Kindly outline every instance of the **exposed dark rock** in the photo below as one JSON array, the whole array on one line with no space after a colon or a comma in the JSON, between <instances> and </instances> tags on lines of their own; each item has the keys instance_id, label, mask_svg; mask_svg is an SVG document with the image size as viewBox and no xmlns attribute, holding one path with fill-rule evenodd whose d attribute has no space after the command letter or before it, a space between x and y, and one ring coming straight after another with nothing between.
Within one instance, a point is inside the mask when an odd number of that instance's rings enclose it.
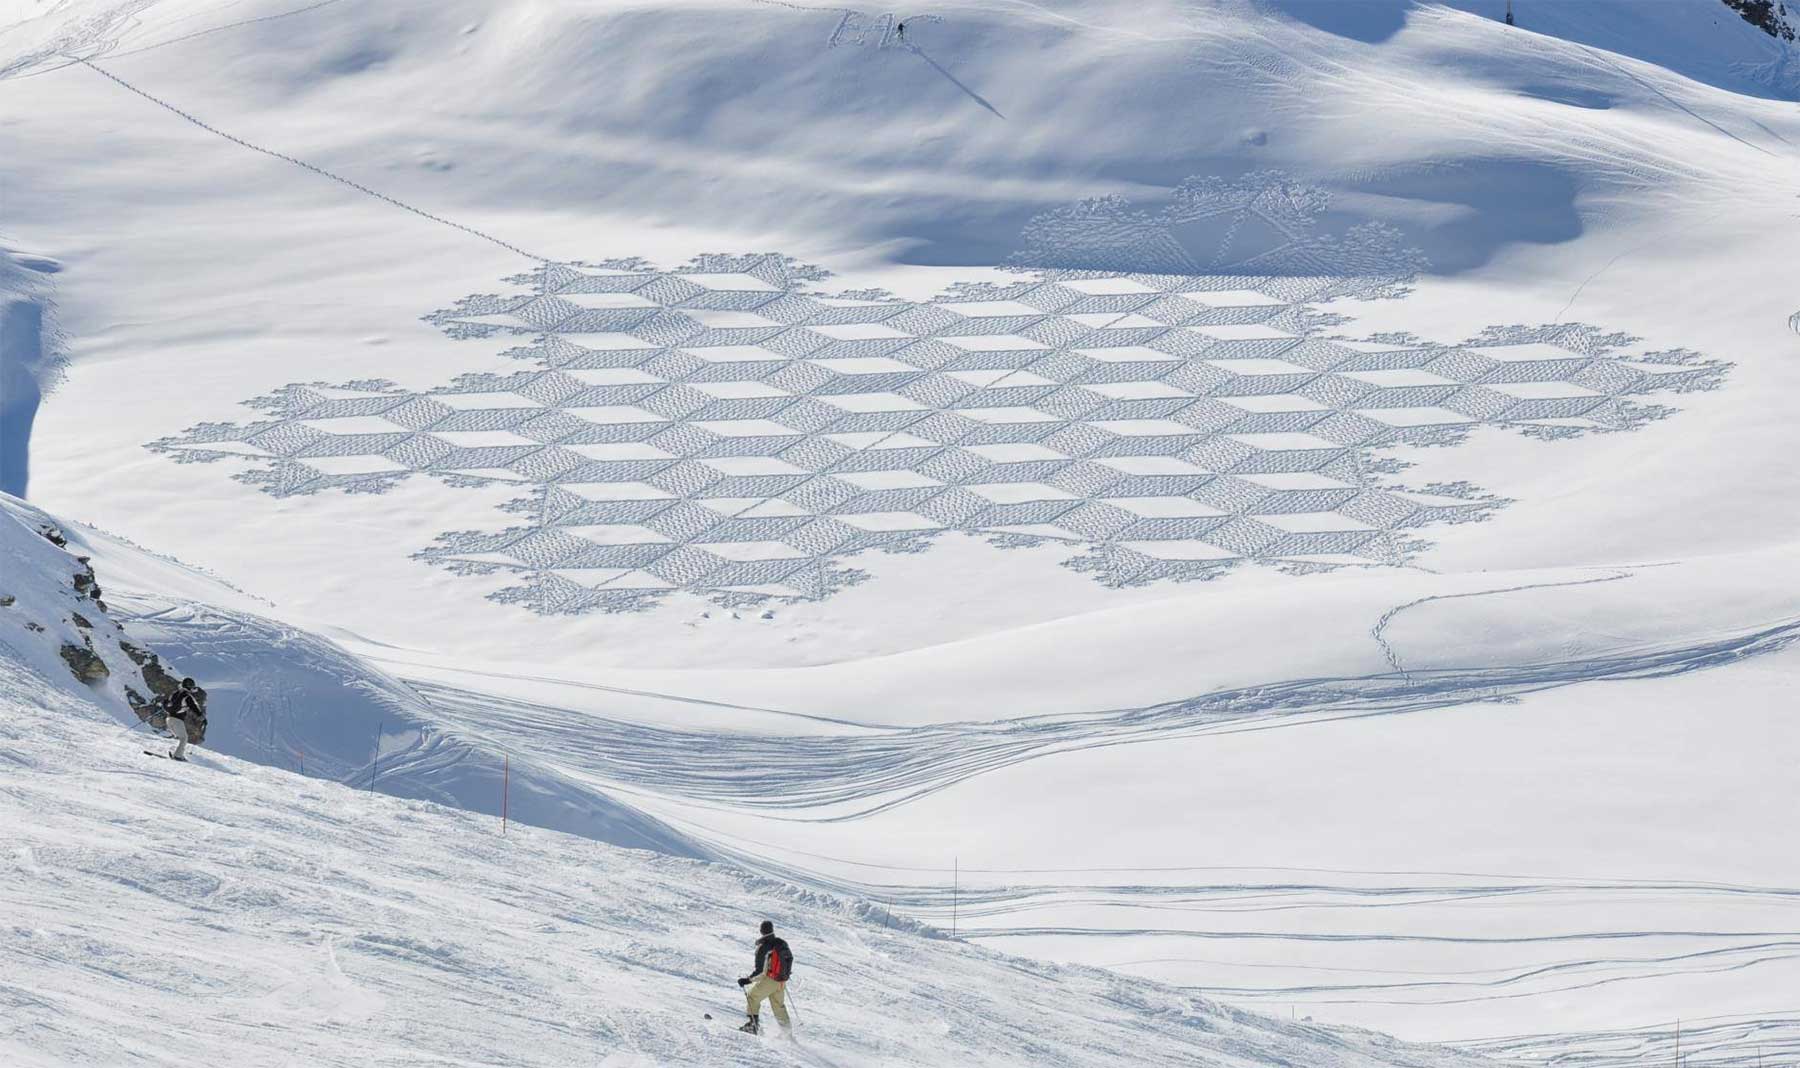
<instances>
[{"instance_id":1,"label":"exposed dark rock","mask_svg":"<svg viewBox=\"0 0 1800 1068\"><path fill-rule=\"evenodd\" d=\"M82 629L92 630L92 623L79 613L71 612L71 618L74 625Z\"/></svg>"},{"instance_id":2,"label":"exposed dark rock","mask_svg":"<svg viewBox=\"0 0 1800 1068\"><path fill-rule=\"evenodd\" d=\"M1721 0L1725 5L1738 13L1743 19L1772 36L1782 40L1793 41L1799 36L1793 23L1789 18L1785 0Z\"/></svg>"},{"instance_id":3,"label":"exposed dark rock","mask_svg":"<svg viewBox=\"0 0 1800 1068\"><path fill-rule=\"evenodd\" d=\"M34 621L27 621L25 625L27 630L37 633L42 633L46 629L41 625Z\"/></svg>"},{"instance_id":4,"label":"exposed dark rock","mask_svg":"<svg viewBox=\"0 0 1800 1068\"><path fill-rule=\"evenodd\" d=\"M60 548L66 548L67 540L56 527L45 525L39 527L39 533L53 544Z\"/></svg>"},{"instance_id":5,"label":"exposed dark rock","mask_svg":"<svg viewBox=\"0 0 1800 1068\"><path fill-rule=\"evenodd\" d=\"M65 662L78 680L88 683L93 683L107 678L110 673L104 662L91 648L66 643L58 650Z\"/></svg>"},{"instance_id":6,"label":"exposed dark rock","mask_svg":"<svg viewBox=\"0 0 1800 1068\"><path fill-rule=\"evenodd\" d=\"M120 647L133 662L138 665L145 682L151 688L153 699L165 698L179 686L179 678L169 673L165 668L157 654L126 641L120 641Z\"/></svg>"},{"instance_id":7,"label":"exposed dark rock","mask_svg":"<svg viewBox=\"0 0 1800 1068\"><path fill-rule=\"evenodd\" d=\"M12 595L0 595L0 607L10 607L16 602L16 598Z\"/></svg>"}]
</instances>

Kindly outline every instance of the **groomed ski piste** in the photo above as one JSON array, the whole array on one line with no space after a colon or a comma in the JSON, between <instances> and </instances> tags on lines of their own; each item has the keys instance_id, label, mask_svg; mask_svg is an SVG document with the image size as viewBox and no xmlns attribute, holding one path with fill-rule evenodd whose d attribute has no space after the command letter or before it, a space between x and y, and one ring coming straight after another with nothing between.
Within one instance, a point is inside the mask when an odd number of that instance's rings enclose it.
<instances>
[{"instance_id":1,"label":"groomed ski piste","mask_svg":"<svg viewBox=\"0 0 1800 1068\"><path fill-rule=\"evenodd\" d=\"M9 504L0 521L14 601L0 618L0 751L5 752L6 879L0 882L8 965L0 984L0 1059L10 1066L93 1064L595 1064L618 1068L697 1064L1113 1064L1122 1049L1165 1065L1313 1064L1360 1068L1401 1063L1480 1066L1479 1057L1233 1010L1185 991L1099 969L1027 961L967 944L855 903L737 869L494 821L474 812L374 793L210 753L180 765L134 755L143 733L118 697L130 669L111 620L68 591L81 535L66 554L38 537L47 517ZM792 1037L737 1035L731 971L748 963L748 932L765 915L806 950L789 990L797 1029ZM68 678L51 649L84 631L113 674L92 691ZM27 629L31 615L59 622L74 611L91 627Z\"/></svg>"},{"instance_id":2,"label":"groomed ski piste","mask_svg":"<svg viewBox=\"0 0 1800 1068\"><path fill-rule=\"evenodd\" d=\"M284 1062L1029 1064L1514 1063L1784 1065L1800 1054L1800 861L1793 850L1800 497L1790 399L1800 395L1800 58L1720 0L1516 0L1462 0L972 1L916 13L761 0L555 4L64 0L0 14L0 523L0 672L6 692L0 903L9 911L0 1049L10 1064ZM200 680L211 696L209 738L190 766L148 759L121 689L137 676L120 636ZM755 922L768 915L797 948L798 1046L727 1034ZM41 525L58 528L105 588L105 618L75 603ZM113 669L89 688L85 648Z\"/></svg>"}]
</instances>

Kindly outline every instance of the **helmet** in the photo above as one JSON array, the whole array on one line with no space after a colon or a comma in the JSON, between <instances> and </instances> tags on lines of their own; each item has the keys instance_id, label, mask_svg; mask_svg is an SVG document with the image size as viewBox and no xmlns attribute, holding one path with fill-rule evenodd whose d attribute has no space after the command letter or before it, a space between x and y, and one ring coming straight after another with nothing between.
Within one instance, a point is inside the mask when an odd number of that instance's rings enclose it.
<instances>
[{"instance_id":1,"label":"helmet","mask_svg":"<svg viewBox=\"0 0 1800 1068\"><path fill-rule=\"evenodd\" d=\"M771 921L765 920L760 924L760 933L763 935L769 935L773 934L774 926Z\"/></svg>"},{"instance_id":2,"label":"helmet","mask_svg":"<svg viewBox=\"0 0 1800 1068\"><path fill-rule=\"evenodd\" d=\"M181 680L182 689L193 689L197 687L196 681L191 677L186 677Z\"/></svg>"}]
</instances>

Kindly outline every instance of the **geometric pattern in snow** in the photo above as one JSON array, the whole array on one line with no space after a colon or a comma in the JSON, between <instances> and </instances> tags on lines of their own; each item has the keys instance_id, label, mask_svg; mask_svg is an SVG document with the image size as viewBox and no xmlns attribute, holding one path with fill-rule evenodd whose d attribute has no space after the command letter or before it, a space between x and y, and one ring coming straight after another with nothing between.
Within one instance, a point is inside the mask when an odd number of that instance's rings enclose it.
<instances>
[{"instance_id":1,"label":"geometric pattern in snow","mask_svg":"<svg viewBox=\"0 0 1800 1068\"><path fill-rule=\"evenodd\" d=\"M422 473L456 485L517 483L522 524L505 531L447 533L415 556L466 573L513 573L520 582L495 596L543 612L640 609L682 589L729 604L822 597L862 576L844 561L865 550L918 551L944 531L980 533L999 545L1068 544L1071 565L1113 585L1207 577L1243 560L1307 569L1405 560L1424 525L1480 518L1499 503L1465 485L1406 488L1388 480L1405 465L1379 451L1397 444L1451 444L1478 425L1504 425L1545 437L1631 427L1668 411L1632 402L1634 395L1715 385L1723 368L1683 352L1618 356L1631 339L1580 325L1495 328L1458 345L1393 336L1358 341L1323 335L1339 321L1314 305L1383 282L1370 276L1261 276L1039 271L1013 285L966 285L922 303L873 292L826 295L808 290L824 274L775 255L707 256L672 271L633 261L546 266L516 279L518 294L472 297L427 318L459 337L513 333L532 340L512 353L531 367L511 375L470 375L421 393L377 381L292 385L253 403L271 416L249 425L207 424L150 446L187 462L247 458L257 466L237 476L277 495L380 491Z\"/></svg>"}]
</instances>

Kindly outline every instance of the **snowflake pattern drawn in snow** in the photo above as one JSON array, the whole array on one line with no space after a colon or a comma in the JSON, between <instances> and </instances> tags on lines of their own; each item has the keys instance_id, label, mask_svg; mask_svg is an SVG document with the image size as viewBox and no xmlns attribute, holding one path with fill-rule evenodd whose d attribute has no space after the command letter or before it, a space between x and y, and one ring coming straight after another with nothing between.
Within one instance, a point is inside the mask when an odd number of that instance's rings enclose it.
<instances>
[{"instance_id":1,"label":"snowflake pattern drawn in snow","mask_svg":"<svg viewBox=\"0 0 1800 1068\"><path fill-rule=\"evenodd\" d=\"M1317 307L1339 296L1402 296L1417 259L1387 234L1308 237L1293 193L1211 184L1233 238L1252 227L1294 236L1224 273L1118 271L1037 264L1014 285L965 284L924 302L878 292L819 293L823 272L778 255L707 255L669 271L636 259L551 265L511 279L519 293L470 297L426 318L457 338L519 335L530 343L509 353L530 367L515 374L464 375L443 388L409 392L382 381L290 385L252 403L270 417L250 424L204 424L149 446L186 463L252 459L238 477L280 497L326 491L379 492L420 473L454 486L517 484L523 495L506 507L527 521L503 532L449 532L413 555L462 573L518 576L493 598L546 613L639 610L683 590L729 605L823 597L864 575L847 561L864 551L921 551L944 532L977 533L999 547L1065 543L1071 566L1113 586L1209 577L1246 560L1301 570L1405 562L1426 525L1481 519L1501 502L1465 484L1406 487L1390 481L1404 467L1387 446L1453 444L1483 424L1549 437L1631 428L1670 412L1631 397L1716 386L1725 367L1684 350L1626 355L1634 339L1579 324L1495 327L1456 345L1391 334L1356 341L1326 334L1344 320ZM1132 209L1109 201L1097 232L1089 210L1044 219L1027 234L1027 250L1091 248Z\"/></svg>"}]
</instances>

